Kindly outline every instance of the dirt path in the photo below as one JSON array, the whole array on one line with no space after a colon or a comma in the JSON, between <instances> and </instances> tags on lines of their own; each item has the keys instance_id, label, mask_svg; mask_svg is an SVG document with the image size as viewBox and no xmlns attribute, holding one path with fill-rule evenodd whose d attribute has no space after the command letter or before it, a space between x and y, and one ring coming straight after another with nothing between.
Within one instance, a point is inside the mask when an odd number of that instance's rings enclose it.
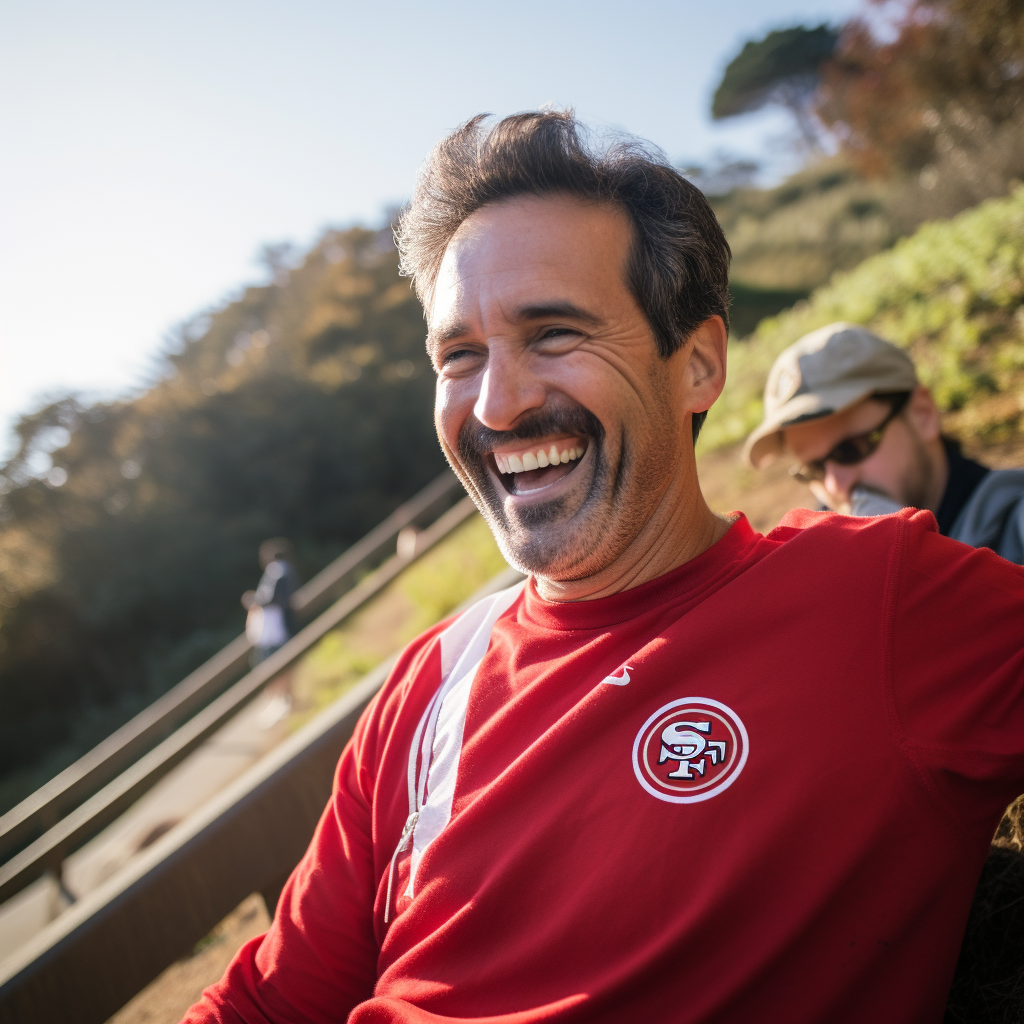
<instances>
[{"instance_id":1,"label":"dirt path","mask_svg":"<svg viewBox=\"0 0 1024 1024\"><path fill-rule=\"evenodd\" d=\"M109 1024L176 1024L184 1014L200 997L204 988L221 977L238 948L250 939L265 932L269 926L270 920L261 897L254 894L245 900L217 926L213 932L198 944L192 956L177 961L110 1019Z\"/></svg>"}]
</instances>

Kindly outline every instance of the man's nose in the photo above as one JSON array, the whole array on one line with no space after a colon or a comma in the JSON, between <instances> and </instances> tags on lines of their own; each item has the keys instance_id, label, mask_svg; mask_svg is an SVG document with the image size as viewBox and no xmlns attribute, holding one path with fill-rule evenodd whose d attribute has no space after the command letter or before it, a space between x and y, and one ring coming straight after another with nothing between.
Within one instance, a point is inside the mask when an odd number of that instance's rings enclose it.
<instances>
[{"instance_id":1,"label":"man's nose","mask_svg":"<svg viewBox=\"0 0 1024 1024\"><path fill-rule=\"evenodd\" d=\"M841 465L828 460L825 464L825 475L823 483L828 492L849 502L852 490L859 478L860 467L856 465Z\"/></svg>"},{"instance_id":2,"label":"man's nose","mask_svg":"<svg viewBox=\"0 0 1024 1024\"><path fill-rule=\"evenodd\" d=\"M531 372L528 359L524 353L509 352L502 345L492 345L489 350L487 361L481 380L480 389L473 411L479 422L492 430L501 431L512 429L520 417L528 411L540 408L545 402L546 390L542 382Z\"/></svg>"}]
</instances>

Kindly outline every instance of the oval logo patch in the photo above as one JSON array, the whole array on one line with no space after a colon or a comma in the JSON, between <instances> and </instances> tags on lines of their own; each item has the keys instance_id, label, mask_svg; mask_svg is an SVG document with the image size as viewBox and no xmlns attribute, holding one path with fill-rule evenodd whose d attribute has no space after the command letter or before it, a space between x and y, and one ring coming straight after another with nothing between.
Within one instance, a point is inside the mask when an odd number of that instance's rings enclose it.
<instances>
[{"instance_id":1,"label":"oval logo patch","mask_svg":"<svg viewBox=\"0 0 1024 1024\"><path fill-rule=\"evenodd\" d=\"M738 716L724 704L709 698L691 697L680 699L665 705L648 718L634 740L632 759L635 774L642 787L658 799L674 803L695 803L711 798L730 786L745 766L749 747L746 729Z\"/></svg>"}]
</instances>

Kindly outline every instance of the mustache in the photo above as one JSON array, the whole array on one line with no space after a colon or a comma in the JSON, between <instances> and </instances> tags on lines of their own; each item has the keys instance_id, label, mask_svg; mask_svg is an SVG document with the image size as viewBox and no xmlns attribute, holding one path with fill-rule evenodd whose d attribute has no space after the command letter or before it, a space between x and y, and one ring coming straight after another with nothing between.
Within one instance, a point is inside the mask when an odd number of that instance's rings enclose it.
<instances>
[{"instance_id":1,"label":"mustache","mask_svg":"<svg viewBox=\"0 0 1024 1024\"><path fill-rule=\"evenodd\" d=\"M458 452L465 465L484 457L499 445L526 442L557 434L576 435L589 438L599 444L605 432L596 416L582 405L575 404L541 410L520 421L511 431L497 431L486 427L473 417L467 420L460 431L458 439Z\"/></svg>"}]
</instances>

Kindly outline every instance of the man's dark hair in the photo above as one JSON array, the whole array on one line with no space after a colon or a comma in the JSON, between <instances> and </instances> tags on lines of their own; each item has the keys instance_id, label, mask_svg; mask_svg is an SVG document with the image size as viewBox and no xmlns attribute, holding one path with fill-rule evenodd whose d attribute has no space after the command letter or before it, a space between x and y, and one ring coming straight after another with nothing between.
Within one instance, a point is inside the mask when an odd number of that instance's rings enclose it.
<instances>
[{"instance_id":1,"label":"man's dark hair","mask_svg":"<svg viewBox=\"0 0 1024 1024\"><path fill-rule=\"evenodd\" d=\"M482 207L520 196L565 195L582 201L614 205L627 212L633 227L633 240L626 266L626 282L650 325L660 353L665 358L682 346L695 328L711 316L720 315L728 328L728 271L731 252L721 228L703 193L671 167L661 154L635 138L620 138L601 148L593 147L571 111L538 111L508 116L487 129L485 114L472 118L436 146L419 177L409 208L403 214L397 232L402 272L412 278L421 303L428 309L445 248L463 221ZM693 415L694 441L706 415L705 411Z\"/></svg>"}]
</instances>

